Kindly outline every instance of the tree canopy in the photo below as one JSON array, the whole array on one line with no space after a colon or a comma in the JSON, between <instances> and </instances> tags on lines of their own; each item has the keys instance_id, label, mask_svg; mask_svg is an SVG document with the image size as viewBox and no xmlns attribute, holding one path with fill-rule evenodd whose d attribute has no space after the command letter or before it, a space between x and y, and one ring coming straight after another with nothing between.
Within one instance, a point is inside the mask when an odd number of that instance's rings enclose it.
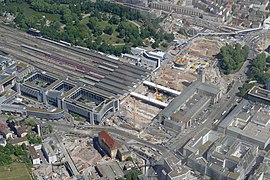
<instances>
[{"instance_id":1,"label":"tree canopy","mask_svg":"<svg viewBox=\"0 0 270 180\"><path fill-rule=\"evenodd\" d=\"M127 180L137 180L140 173L141 172L135 169L134 169L130 171L125 175L125 176Z\"/></svg>"},{"instance_id":2,"label":"tree canopy","mask_svg":"<svg viewBox=\"0 0 270 180\"><path fill-rule=\"evenodd\" d=\"M173 34L164 32L158 25L158 20L152 20L139 12L140 11L115 3L107 2L99 0L95 2L84 0L5 0L6 4L0 7L0 12L6 11L16 15L15 22L21 29L27 30L30 28L35 28L41 31L43 36L50 39L67 41L72 44L86 47L119 56L122 53L130 52L131 46L140 46L144 45L143 41L150 37L155 39L155 44L151 47L158 48L160 44L164 44L172 42L174 38ZM26 4L33 10L44 14L45 13L56 15L61 18L51 20L48 22L46 17L37 13L30 16L18 6L18 8L12 8L15 4L9 5L9 3ZM114 46L111 44L116 44L118 43L125 43L125 46ZM110 39L118 39L112 41Z\"/></svg>"},{"instance_id":3,"label":"tree canopy","mask_svg":"<svg viewBox=\"0 0 270 180\"><path fill-rule=\"evenodd\" d=\"M265 83L269 81L270 75L270 74L266 72L267 68L266 67L266 57L265 53L260 53L262 54L258 54L252 62L251 73L251 78L253 78L257 80L257 81L261 83Z\"/></svg>"},{"instance_id":4,"label":"tree canopy","mask_svg":"<svg viewBox=\"0 0 270 180\"><path fill-rule=\"evenodd\" d=\"M247 59L249 50L248 46L243 46L242 48L240 44L236 44L234 45L228 45L224 46L220 49L220 53L216 56L221 60L221 69L223 70L225 74L229 74L233 73L239 69L240 69L246 59Z\"/></svg>"},{"instance_id":5,"label":"tree canopy","mask_svg":"<svg viewBox=\"0 0 270 180\"><path fill-rule=\"evenodd\" d=\"M260 53L262 54L258 54L251 62L251 66L249 75L249 79L251 80L255 80L259 83L260 83L264 84L268 82L270 78L270 74L267 72L268 68L267 69L267 64L270 60L268 56L268 59L265 54L266 53ZM248 91L248 90L252 88L256 83L251 83L245 82L241 88L239 88L240 92L239 91L239 96L243 97Z\"/></svg>"},{"instance_id":6,"label":"tree canopy","mask_svg":"<svg viewBox=\"0 0 270 180\"><path fill-rule=\"evenodd\" d=\"M30 162L27 150L26 151L26 146L24 144L20 146L14 146L8 143L7 144L5 147L1 146L0 147L0 165L12 164L11 163L18 160L19 161L27 163L31 163ZM14 155L17 159L12 158Z\"/></svg>"}]
</instances>

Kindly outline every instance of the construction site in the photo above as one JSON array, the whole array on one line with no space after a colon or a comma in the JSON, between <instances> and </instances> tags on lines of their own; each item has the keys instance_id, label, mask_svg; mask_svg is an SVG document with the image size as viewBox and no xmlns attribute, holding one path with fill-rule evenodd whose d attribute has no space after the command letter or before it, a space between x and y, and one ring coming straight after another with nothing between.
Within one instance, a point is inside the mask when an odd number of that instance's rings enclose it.
<instances>
[{"instance_id":1,"label":"construction site","mask_svg":"<svg viewBox=\"0 0 270 180\"><path fill-rule=\"evenodd\" d=\"M75 136L69 135L65 135L67 136L63 139L65 142L65 146L70 153L75 164L78 170L79 171L83 171L89 167L90 166L95 166L97 161L98 163L102 158L101 154L94 148L93 143L92 141L89 141L89 138L79 138L79 139Z\"/></svg>"},{"instance_id":2,"label":"construction site","mask_svg":"<svg viewBox=\"0 0 270 180\"><path fill-rule=\"evenodd\" d=\"M199 38L195 40L194 40L188 50L187 53L188 54L191 56L205 58L211 58L218 53L220 48L225 44L221 42L219 38L219 41L218 39L216 40L212 38L211 40L207 38Z\"/></svg>"},{"instance_id":3,"label":"construction site","mask_svg":"<svg viewBox=\"0 0 270 180\"><path fill-rule=\"evenodd\" d=\"M172 68L167 68L160 74L159 78L156 79L157 84L168 87L169 88L174 89L181 92L182 91L189 85L198 78L193 74L188 72L182 71L178 69Z\"/></svg>"},{"instance_id":4,"label":"construction site","mask_svg":"<svg viewBox=\"0 0 270 180\"><path fill-rule=\"evenodd\" d=\"M189 72L195 74L197 74L200 70L204 69L210 65L209 62L210 62L208 58L201 58L188 55L186 55L174 61L173 69L178 69L184 72Z\"/></svg>"},{"instance_id":5,"label":"construction site","mask_svg":"<svg viewBox=\"0 0 270 180\"><path fill-rule=\"evenodd\" d=\"M123 99L121 102L119 113L112 117L111 121L118 125L127 128L134 129L140 131L149 126L160 112L163 108L167 107L170 102L176 97L180 95L189 85L197 79L196 75L192 73L179 70L179 69L172 68L172 65L166 67L157 78L151 78L154 80L145 80L135 91L130 93L130 95ZM141 138L152 141L156 143L162 142L166 137L161 137L159 139L148 134L140 134Z\"/></svg>"}]
</instances>

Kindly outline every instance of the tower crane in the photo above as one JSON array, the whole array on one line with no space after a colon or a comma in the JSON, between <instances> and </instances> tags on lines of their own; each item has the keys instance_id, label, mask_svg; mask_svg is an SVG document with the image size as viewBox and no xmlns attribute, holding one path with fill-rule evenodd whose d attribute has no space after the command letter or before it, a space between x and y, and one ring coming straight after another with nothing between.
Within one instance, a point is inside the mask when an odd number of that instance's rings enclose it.
<instances>
[{"instance_id":1,"label":"tower crane","mask_svg":"<svg viewBox=\"0 0 270 180\"><path fill-rule=\"evenodd\" d=\"M140 103L136 102L136 100L137 99L133 98L133 106L134 104L133 113L133 124L135 128L136 126L136 115L137 111L136 113L137 108L137 105Z\"/></svg>"}]
</instances>

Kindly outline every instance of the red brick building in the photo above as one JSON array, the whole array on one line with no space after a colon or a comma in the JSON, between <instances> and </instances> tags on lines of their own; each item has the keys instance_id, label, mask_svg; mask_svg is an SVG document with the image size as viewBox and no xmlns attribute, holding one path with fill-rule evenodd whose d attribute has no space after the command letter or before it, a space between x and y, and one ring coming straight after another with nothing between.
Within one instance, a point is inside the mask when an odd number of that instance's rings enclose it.
<instances>
[{"instance_id":1,"label":"red brick building","mask_svg":"<svg viewBox=\"0 0 270 180\"><path fill-rule=\"evenodd\" d=\"M115 158L117 153L118 148L120 148L120 146L106 131L102 131L98 133L98 141L100 146L111 158Z\"/></svg>"}]
</instances>

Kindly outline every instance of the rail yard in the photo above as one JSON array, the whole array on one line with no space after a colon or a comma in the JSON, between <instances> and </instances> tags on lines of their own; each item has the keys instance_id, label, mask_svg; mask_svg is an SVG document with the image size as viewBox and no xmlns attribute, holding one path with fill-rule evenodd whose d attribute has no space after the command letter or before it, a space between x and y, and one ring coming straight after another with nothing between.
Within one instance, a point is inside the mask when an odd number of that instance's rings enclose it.
<instances>
[{"instance_id":1,"label":"rail yard","mask_svg":"<svg viewBox=\"0 0 270 180\"><path fill-rule=\"evenodd\" d=\"M15 30L4 27L0 27L0 34L1 32L0 40L4 43L0 48L1 51L9 54L14 60L18 60L30 64L39 69L50 72L58 76L72 80L80 81L84 83L95 87L95 88L107 91L115 96L119 95L123 95L131 91L139 81L147 77L150 71L148 71L129 64L113 60L104 56L100 56L90 52L73 48L63 44L58 44L52 41L41 38L37 38Z\"/></svg>"}]
</instances>

